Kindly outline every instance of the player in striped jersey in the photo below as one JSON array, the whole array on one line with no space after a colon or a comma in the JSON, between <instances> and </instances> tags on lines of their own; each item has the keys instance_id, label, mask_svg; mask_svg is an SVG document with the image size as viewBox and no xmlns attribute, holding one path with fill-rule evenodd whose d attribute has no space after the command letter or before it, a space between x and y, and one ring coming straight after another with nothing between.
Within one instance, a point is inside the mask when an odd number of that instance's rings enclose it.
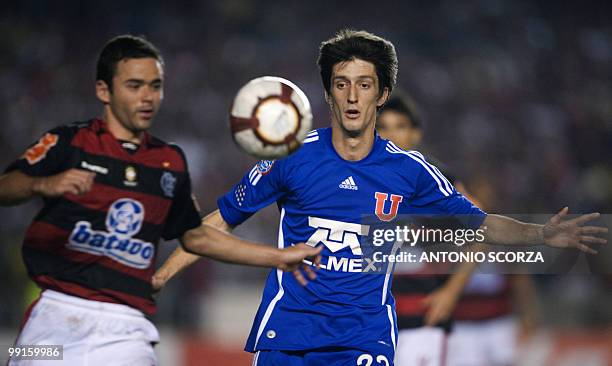
<instances>
[{"instance_id":1,"label":"player in striped jersey","mask_svg":"<svg viewBox=\"0 0 612 366\"><path fill-rule=\"evenodd\" d=\"M396 359L398 365L422 364L429 366L440 366L445 364L447 335L453 325L450 316L454 305L473 268L467 273L456 274L452 279L443 268L431 268L435 265L408 266L400 263L396 266L392 291L395 296L399 331ZM424 133L423 123L415 103L411 98L401 92L397 92L385 105L378 115L376 128L382 137L391 141L404 150L412 150L421 143ZM458 191L467 196L462 183L456 180L454 176L438 162L436 162L443 174Z\"/></svg>"},{"instance_id":2,"label":"player in striped jersey","mask_svg":"<svg viewBox=\"0 0 612 366\"><path fill-rule=\"evenodd\" d=\"M0 205L12 205L42 196L44 205L26 231L22 251L28 274L42 290L41 295L28 311L16 345L63 345L63 361L10 360L10 364L65 365L157 365L152 345L160 340L157 330L145 316L156 312L152 293L160 284L152 281L159 239L180 239L181 243L197 247L200 253L222 261L295 270L306 257L317 254L314 249L303 244L289 250L282 250L242 240L216 229L213 222L202 226L200 214L193 198L186 160L180 148L157 139L147 132L161 103L163 95L163 61L158 49L140 37L120 36L108 41L100 55L97 68L96 94L103 105L103 117L58 127L46 133L0 175Z\"/></svg>"},{"instance_id":3,"label":"player in striped jersey","mask_svg":"<svg viewBox=\"0 0 612 366\"><path fill-rule=\"evenodd\" d=\"M453 330L448 339L448 366L507 366L516 364L517 342L521 336L528 336L533 332L536 322L537 306L535 296L535 288L530 276L525 274L504 275L492 273L478 273L473 275L464 290L455 308L453 315L455 322Z\"/></svg>"},{"instance_id":4,"label":"player in striped jersey","mask_svg":"<svg viewBox=\"0 0 612 366\"><path fill-rule=\"evenodd\" d=\"M239 225L263 207L276 202L280 209L279 248L286 248L300 242L324 248L321 267L316 280L303 287L293 278L272 270L267 280L261 302L245 350L255 353L254 365L303 366L307 365L350 366L388 366L393 364L397 336L394 299L390 292L390 264L380 273L365 273L364 240L371 228L363 222L363 214L382 222L392 222L400 215L416 214L469 215L465 225L474 229L486 224L487 241L495 244L520 245L544 244L557 247L576 247L586 251L592 250L580 240L589 241L581 232L580 225L597 215L586 216L560 224L564 211L545 225L527 224L497 215L487 215L456 191L452 186L420 153L404 151L375 133L376 112L385 103L396 83L397 62L394 46L386 40L364 31L345 30L321 44L318 63L325 93L331 114L331 127L312 132L303 147L288 157L274 162L261 162L226 194L218 200L218 209L212 216L229 227ZM159 275L165 280L197 258L180 251L160 269ZM198 254L198 248L187 245L187 249Z\"/></svg>"}]
</instances>

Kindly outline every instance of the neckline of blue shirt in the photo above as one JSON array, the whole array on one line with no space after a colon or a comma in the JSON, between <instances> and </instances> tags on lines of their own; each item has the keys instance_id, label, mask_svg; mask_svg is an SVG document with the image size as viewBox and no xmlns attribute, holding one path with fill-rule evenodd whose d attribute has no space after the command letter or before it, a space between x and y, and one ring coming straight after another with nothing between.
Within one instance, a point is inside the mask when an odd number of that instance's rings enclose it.
<instances>
[{"instance_id":1,"label":"neckline of blue shirt","mask_svg":"<svg viewBox=\"0 0 612 366\"><path fill-rule=\"evenodd\" d=\"M331 138L332 134L332 127L328 127L322 130L322 139L327 147L331 151L333 156L337 159L345 163L358 165L359 164L368 163L377 154L379 150L384 149L386 141L379 137L378 133L374 130L374 143L370 152L362 159L357 161L353 161L347 160L341 157L335 149L332 142Z\"/></svg>"}]
</instances>

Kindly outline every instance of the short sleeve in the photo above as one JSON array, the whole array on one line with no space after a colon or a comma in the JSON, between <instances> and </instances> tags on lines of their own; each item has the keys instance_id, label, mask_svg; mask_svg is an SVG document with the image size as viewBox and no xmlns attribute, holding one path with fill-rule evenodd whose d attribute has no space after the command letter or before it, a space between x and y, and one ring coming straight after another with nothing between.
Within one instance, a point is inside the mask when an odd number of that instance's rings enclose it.
<instances>
[{"instance_id":1,"label":"short sleeve","mask_svg":"<svg viewBox=\"0 0 612 366\"><path fill-rule=\"evenodd\" d=\"M233 226L239 225L259 210L280 199L287 193L284 176L285 160L275 161L271 161L265 160L258 163L227 193L218 199L218 205L221 215L227 223Z\"/></svg>"},{"instance_id":2,"label":"short sleeve","mask_svg":"<svg viewBox=\"0 0 612 366\"><path fill-rule=\"evenodd\" d=\"M444 175L435 166L428 163L421 155L417 161L420 167L416 184L415 193L411 200L410 204L421 213L448 216L452 216L459 220L463 226L475 229L479 228L486 217L486 213L457 191Z\"/></svg>"},{"instance_id":3,"label":"short sleeve","mask_svg":"<svg viewBox=\"0 0 612 366\"><path fill-rule=\"evenodd\" d=\"M34 176L47 176L60 173L63 169L63 167L69 158L69 150L71 141L74 135L74 128L67 126L59 126L43 134L35 143L31 144L21 157L13 162L5 169L5 173L15 170L18 170L27 175Z\"/></svg>"},{"instance_id":4,"label":"short sleeve","mask_svg":"<svg viewBox=\"0 0 612 366\"><path fill-rule=\"evenodd\" d=\"M175 190L175 195L161 236L166 240L171 240L182 237L184 233L201 225L201 213L195 197L192 192L191 180L187 165L186 160L181 150L177 147L185 162L185 176Z\"/></svg>"}]
</instances>

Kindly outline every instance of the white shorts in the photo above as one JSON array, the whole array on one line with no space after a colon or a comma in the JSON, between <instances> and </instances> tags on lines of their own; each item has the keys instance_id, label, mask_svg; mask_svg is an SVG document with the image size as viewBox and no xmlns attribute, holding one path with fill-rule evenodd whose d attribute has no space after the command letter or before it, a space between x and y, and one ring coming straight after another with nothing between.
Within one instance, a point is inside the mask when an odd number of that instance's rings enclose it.
<instances>
[{"instance_id":1,"label":"white shorts","mask_svg":"<svg viewBox=\"0 0 612 366\"><path fill-rule=\"evenodd\" d=\"M436 327L423 327L411 329L403 329L399 331L395 362L395 366L444 366L446 349L446 333L442 328Z\"/></svg>"},{"instance_id":2,"label":"white shorts","mask_svg":"<svg viewBox=\"0 0 612 366\"><path fill-rule=\"evenodd\" d=\"M515 320L511 317L502 317L504 318L482 321L456 321L449 337L448 346L448 366L502 366L513 365L515 361L516 343L516 327Z\"/></svg>"},{"instance_id":3,"label":"white shorts","mask_svg":"<svg viewBox=\"0 0 612 366\"><path fill-rule=\"evenodd\" d=\"M11 361L8 365L48 365L52 366L67 365L80 365L85 366L110 365L149 366L158 364L153 348L153 344L159 342L159 333L153 324L138 310L125 305L94 301L68 295L50 290L45 290L33 308L18 337L15 345L63 345L63 361L38 361L25 360Z\"/></svg>"}]
</instances>

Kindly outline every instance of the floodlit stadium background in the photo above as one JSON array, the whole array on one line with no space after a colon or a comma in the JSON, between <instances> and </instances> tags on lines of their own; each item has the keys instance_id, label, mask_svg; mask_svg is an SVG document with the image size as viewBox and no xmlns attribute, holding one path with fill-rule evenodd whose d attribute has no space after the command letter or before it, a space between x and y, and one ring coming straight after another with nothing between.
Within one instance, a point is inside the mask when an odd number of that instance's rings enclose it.
<instances>
[{"instance_id":1,"label":"floodlit stadium background","mask_svg":"<svg viewBox=\"0 0 612 366\"><path fill-rule=\"evenodd\" d=\"M183 146L189 159L194 191L204 212L216 209L216 198L228 190L256 161L241 154L231 141L226 116L233 95L244 82L264 74L289 78L305 91L313 106L316 127L328 126L329 119L315 62L319 43L343 27L363 28L386 37L396 45L400 63L398 85L415 98L426 123L425 150L446 163L490 211L504 213L554 213L567 204L573 212L612 211L612 3L604 1L413 1L389 5L382 1L356 1L334 4L328 1L260 1L234 0L170 4L159 0L129 4L125 2L38 1L6 2L0 5L0 166L5 167L44 131L56 125L98 115L102 111L94 95L95 62L102 44L110 37L127 32L145 35L162 50L166 63L166 98L153 130L158 136ZM162 364L248 364L251 356L241 351L259 300L267 270L220 264L204 259L174 280L159 296L159 312L155 320L162 333L162 343L157 347ZM525 364L605 365L612 361L612 275L537 277L541 330L524 355ZM37 201L23 206L0 209L0 344L12 344L24 310L37 291L27 278L19 253L23 232L39 206ZM235 233L272 244L276 242L277 212L268 208ZM164 258L177 244L165 242L159 249Z\"/></svg>"}]
</instances>

